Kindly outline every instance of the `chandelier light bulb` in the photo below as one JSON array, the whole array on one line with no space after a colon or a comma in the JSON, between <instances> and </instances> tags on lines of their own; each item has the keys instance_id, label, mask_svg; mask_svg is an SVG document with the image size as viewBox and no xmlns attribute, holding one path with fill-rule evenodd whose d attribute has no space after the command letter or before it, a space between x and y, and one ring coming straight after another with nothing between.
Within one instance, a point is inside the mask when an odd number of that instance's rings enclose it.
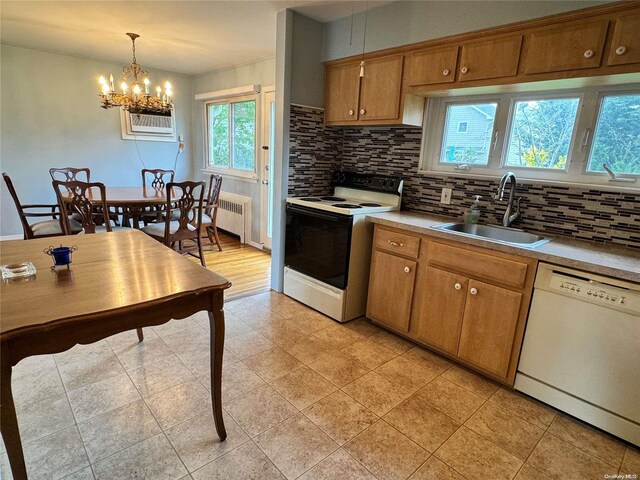
<instances>
[{"instance_id":1,"label":"chandelier light bulb","mask_svg":"<svg viewBox=\"0 0 640 480\"><path fill-rule=\"evenodd\" d=\"M148 78L146 76L143 81L145 90L145 95L149 95L149 86L150 82Z\"/></svg>"},{"instance_id":2,"label":"chandelier light bulb","mask_svg":"<svg viewBox=\"0 0 640 480\"><path fill-rule=\"evenodd\" d=\"M109 86L106 82L102 85L102 94L106 96L107 95L108 95L110 91Z\"/></svg>"},{"instance_id":3,"label":"chandelier light bulb","mask_svg":"<svg viewBox=\"0 0 640 480\"><path fill-rule=\"evenodd\" d=\"M102 74L99 78L99 83L104 86L106 84L106 80Z\"/></svg>"},{"instance_id":4,"label":"chandelier light bulb","mask_svg":"<svg viewBox=\"0 0 640 480\"><path fill-rule=\"evenodd\" d=\"M168 81L164 84L166 90L171 90L172 88L172 86L170 82Z\"/></svg>"},{"instance_id":5,"label":"chandelier light bulb","mask_svg":"<svg viewBox=\"0 0 640 480\"><path fill-rule=\"evenodd\" d=\"M139 85L137 84L136 83L133 87L133 91L136 95L140 94L141 90Z\"/></svg>"},{"instance_id":6,"label":"chandelier light bulb","mask_svg":"<svg viewBox=\"0 0 640 480\"><path fill-rule=\"evenodd\" d=\"M161 96L162 90L160 86L159 85L156 87L157 97L160 98Z\"/></svg>"},{"instance_id":7,"label":"chandelier light bulb","mask_svg":"<svg viewBox=\"0 0 640 480\"><path fill-rule=\"evenodd\" d=\"M127 88L127 84L124 80L121 84L121 88L124 94L125 92L126 94Z\"/></svg>"}]
</instances>

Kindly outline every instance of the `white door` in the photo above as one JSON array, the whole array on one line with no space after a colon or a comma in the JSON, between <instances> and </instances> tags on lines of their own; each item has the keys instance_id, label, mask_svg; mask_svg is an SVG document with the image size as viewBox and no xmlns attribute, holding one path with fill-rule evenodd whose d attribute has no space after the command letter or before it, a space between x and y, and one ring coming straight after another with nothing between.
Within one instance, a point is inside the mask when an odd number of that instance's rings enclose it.
<instances>
[{"instance_id":1,"label":"white door","mask_svg":"<svg viewBox=\"0 0 640 480\"><path fill-rule=\"evenodd\" d=\"M261 171L260 175L261 181L261 228L260 241L264 248L271 249L272 239L273 183L274 168L275 104L275 89L272 87L263 89L263 105L262 138L263 142L261 146Z\"/></svg>"}]
</instances>

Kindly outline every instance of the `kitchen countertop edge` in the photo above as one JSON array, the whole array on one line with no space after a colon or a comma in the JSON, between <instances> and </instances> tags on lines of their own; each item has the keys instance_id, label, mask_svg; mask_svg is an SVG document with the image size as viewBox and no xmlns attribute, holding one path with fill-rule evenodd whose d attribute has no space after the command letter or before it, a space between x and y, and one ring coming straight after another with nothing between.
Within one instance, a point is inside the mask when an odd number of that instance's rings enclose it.
<instances>
[{"instance_id":1,"label":"kitchen countertop edge","mask_svg":"<svg viewBox=\"0 0 640 480\"><path fill-rule=\"evenodd\" d=\"M444 231L433 228L434 226L458 221L452 218L407 211L400 211L366 215L367 221L385 226L407 230L427 235L502 252L514 254L598 274L640 283L640 252L627 248L601 244L559 237L547 236L551 241L535 249L505 244Z\"/></svg>"}]
</instances>

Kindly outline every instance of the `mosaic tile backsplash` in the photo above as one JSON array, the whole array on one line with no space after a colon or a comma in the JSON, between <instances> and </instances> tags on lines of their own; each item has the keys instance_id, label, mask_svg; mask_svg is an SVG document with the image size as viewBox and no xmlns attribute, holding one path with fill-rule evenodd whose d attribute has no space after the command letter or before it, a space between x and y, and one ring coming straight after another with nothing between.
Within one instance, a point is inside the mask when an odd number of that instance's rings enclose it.
<instances>
[{"instance_id":1,"label":"mosaic tile backsplash","mask_svg":"<svg viewBox=\"0 0 640 480\"><path fill-rule=\"evenodd\" d=\"M378 127L339 128L322 126L322 109L291 106L291 140L289 182L289 195L330 194L330 172L336 168L366 172L391 174L404 176L403 209L462 218L463 213L471 203L475 194L483 197L481 222L500 224L507 204L492 199L498 188L498 181L469 178L430 176L417 173L422 132L420 128ZM560 235L585 240L614 243L640 249L640 194L527 183L517 185L517 196L521 198L522 218L514 223L515 227L547 235ZM451 205L440 204L441 189L445 186L453 188Z\"/></svg>"}]
</instances>

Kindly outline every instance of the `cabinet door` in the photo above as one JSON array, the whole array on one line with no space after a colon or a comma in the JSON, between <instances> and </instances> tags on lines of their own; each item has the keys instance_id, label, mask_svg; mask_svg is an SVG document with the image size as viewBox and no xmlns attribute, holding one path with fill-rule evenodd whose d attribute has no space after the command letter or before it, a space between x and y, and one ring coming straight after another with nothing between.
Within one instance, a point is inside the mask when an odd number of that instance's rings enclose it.
<instances>
[{"instance_id":1,"label":"cabinet door","mask_svg":"<svg viewBox=\"0 0 640 480\"><path fill-rule=\"evenodd\" d=\"M469 280L465 277L428 266L424 271L424 276L418 276L416 287L416 297L410 325L410 334L417 339L453 355L457 353L461 327Z\"/></svg>"},{"instance_id":2,"label":"cabinet door","mask_svg":"<svg viewBox=\"0 0 640 480\"><path fill-rule=\"evenodd\" d=\"M403 55L388 56L366 61L364 68L364 76L362 80L359 110L359 120L363 121L374 120L391 120L398 119L400 114L401 86L402 82Z\"/></svg>"},{"instance_id":3,"label":"cabinet door","mask_svg":"<svg viewBox=\"0 0 640 480\"><path fill-rule=\"evenodd\" d=\"M512 351L514 335L523 294L470 279L458 351L458 356L487 371L500 376L506 376Z\"/></svg>"},{"instance_id":4,"label":"cabinet door","mask_svg":"<svg viewBox=\"0 0 640 480\"><path fill-rule=\"evenodd\" d=\"M463 45L459 67L459 82L514 76L517 74L522 39L522 35L511 35L471 43Z\"/></svg>"},{"instance_id":5,"label":"cabinet door","mask_svg":"<svg viewBox=\"0 0 640 480\"><path fill-rule=\"evenodd\" d=\"M454 82L457 62L458 46L424 50L412 53L408 55L407 60L406 72L407 78L407 85L412 86L425 85Z\"/></svg>"},{"instance_id":6,"label":"cabinet door","mask_svg":"<svg viewBox=\"0 0 640 480\"><path fill-rule=\"evenodd\" d=\"M359 62L345 64L333 65L325 67L325 123L334 122L357 121L357 116L359 95L360 81L359 73L360 69Z\"/></svg>"},{"instance_id":7,"label":"cabinet door","mask_svg":"<svg viewBox=\"0 0 640 480\"><path fill-rule=\"evenodd\" d=\"M552 27L537 30L527 35L525 40L526 54L524 70L524 74L545 73L599 67L601 62L608 25L608 20L597 20L595 21L581 21L571 22Z\"/></svg>"},{"instance_id":8,"label":"cabinet door","mask_svg":"<svg viewBox=\"0 0 640 480\"><path fill-rule=\"evenodd\" d=\"M615 25L608 60L608 65L620 65L640 62L640 13L636 13L616 18Z\"/></svg>"},{"instance_id":9,"label":"cabinet door","mask_svg":"<svg viewBox=\"0 0 640 480\"><path fill-rule=\"evenodd\" d=\"M373 252L367 307L367 317L398 331L406 332L408 327L414 288L416 262L376 250Z\"/></svg>"}]
</instances>

